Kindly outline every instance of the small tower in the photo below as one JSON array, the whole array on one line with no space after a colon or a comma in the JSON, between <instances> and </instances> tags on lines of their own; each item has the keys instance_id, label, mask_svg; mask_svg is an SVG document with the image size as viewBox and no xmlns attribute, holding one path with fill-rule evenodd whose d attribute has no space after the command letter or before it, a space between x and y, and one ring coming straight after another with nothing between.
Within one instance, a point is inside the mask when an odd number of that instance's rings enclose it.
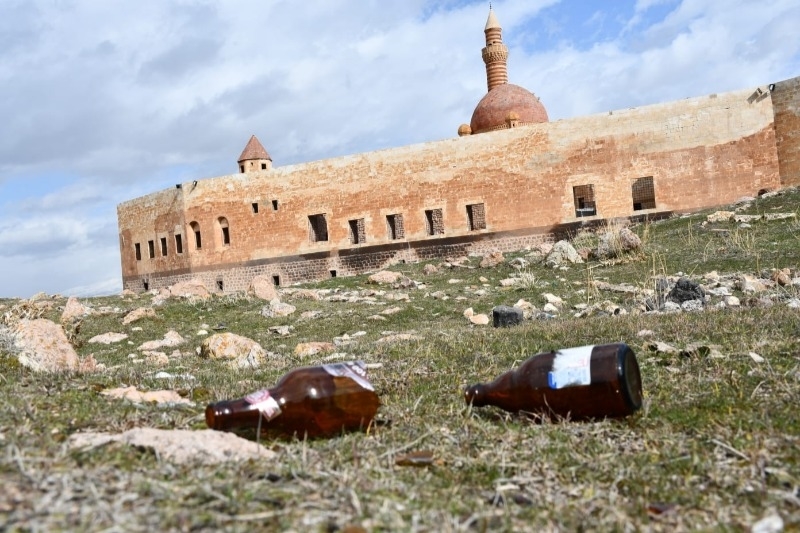
<instances>
[{"instance_id":1,"label":"small tower","mask_svg":"<svg viewBox=\"0 0 800 533\"><path fill-rule=\"evenodd\" d=\"M508 48L503 44L501 35L502 29L490 5L489 13L485 29L486 46L482 50L482 55L486 68L488 90L490 91L497 86L509 83L508 82L507 61L508 57Z\"/></svg>"},{"instance_id":2,"label":"small tower","mask_svg":"<svg viewBox=\"0 0 800 533\"><path fill-rule=\"evenodd\" d=\"M248 173L272 169L272 161L271 157L260 142L255 135L252 135L238 160L239 169L240 173Z\"/></svg>"}]
</instances>

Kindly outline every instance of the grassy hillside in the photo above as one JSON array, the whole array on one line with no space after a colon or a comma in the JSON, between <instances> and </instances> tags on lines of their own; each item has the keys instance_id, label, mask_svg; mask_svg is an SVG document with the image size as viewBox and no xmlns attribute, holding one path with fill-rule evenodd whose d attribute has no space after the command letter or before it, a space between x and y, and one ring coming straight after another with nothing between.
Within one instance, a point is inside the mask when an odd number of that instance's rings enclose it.
<instances>
[{"instance_id":1,"label":"grassy hillside","mask_svg":"<svg viewBox=\"0 0 800 533\"><path fill-rule=\"evenodd\" d=\"M298 309L287 317L265 318L259 313L267 302L243 296L219 296L197 303L171 299L156 308L156 315L124 326L121 318L134 308L150 306L153 295L82 299L98 311L69 331L80 356L92 355L106 370L89 374L38 375L20 366L7 330L0 335L0 526L10 530L135 531L409 531L740 530L773 513L781 517L788 531L800 527L800 311L789 304L800 295L800 285L775 286L754 294L731 289L742 305L720 307L723 296L712 296L702 312L645 312L648 292L683 275L711 287L713 279L735 280L742 274L768 279L774 269L790 268L792 277L800 277L800 223L796 217L770 221L703 223L710 211L631 227L643 240L642 251L615 261L589 261L560 271L535 262L518 270L507 263L528 253L506 254L506 263L489 269L479 267L477 257L424 274L424 264L402 264L390 268L423 285L399 289L367 283L367 277L338 278L302 286L320 293L322 300L281 297ZM113 444L85 452L68 447L70 434L92 431L118 433L134 427L204 430L203 410L207 402L238 397L274 383L290 369L320 363L328 354L300 358L293 353L298 342L337 340L339 357L371 363L370 377L381 399L378 424L369 431L323 440L261 440L274 458L213 466L173 464L149 449ZM619 341L629 343L637 354L646 398L641 412L618 421L537 423L493 408L469 408L461 395L467 384L490 380L536 353L566 347ZM231 370L224 363L198 358L195 348L216 329L249 337L274 354L267 366L256 371ZM566 302L558 316L543 315L508 330L473 325L462 315L466 308L491 315L492 306L526 300L542 310L548 292ZM195 405L171 407L131 403L101 395L101 390L132 385L141 391L173 389ZM162 367L145 360L137 349L143 342L161 338L172 329L187 339ZM794 191L749 203L740 214L797 213L800 193ZM109 346L87 343L93 336L109 332L128 333L129 339ZM50 296L41 316L58 321L67 299ZM425 451L422 467L404 466L401 455ZM0 315L12 316L24 302L0 299ZM574 236L575 245L593 246L597 237L585 232ZM672 354L651 350L657 340L685 352ZM607 301L602 310L578 318L580 310ZM292 325L289 336L275 335L270 326ZM608 285L628 284L628 293L602 289ZM515 286L501 287L501 279L520 278ZM301 318L306 311L318 311L317 318ZM402 333L411 335L391 341L381 340ZM176 377L158 379L159 371Z\"/></svg>"}]
</instances>

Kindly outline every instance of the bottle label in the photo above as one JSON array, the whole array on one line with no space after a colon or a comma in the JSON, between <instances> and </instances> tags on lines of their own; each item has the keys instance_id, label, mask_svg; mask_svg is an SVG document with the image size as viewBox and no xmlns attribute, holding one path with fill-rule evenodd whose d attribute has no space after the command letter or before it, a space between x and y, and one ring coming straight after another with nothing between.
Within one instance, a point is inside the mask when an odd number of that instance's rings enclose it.
<instances>
[{"instance_id":1,"label":"bottle label","mask_svg":"<svg viewBox=\"0 0 800 533\"><path fill-rule=\"evenodd\" d=\"M351 378L364 388L374 392L374 388L367 378L366 369L363 361L350 361L348 362L329 364L323 365L323 368L330 374L334 376L345 377Z\"/></svg>"},{"instance_id":2,"label":"bottle label","mask_svg":"<svg viewBox=\"0 0 800 533\"><path fill-rule=\"evenodd\" d=\"M591 385L591 377L590 366L591 354L594 346L584 346L575 348L563 349L556 352L553 362L552 369L548 374L548 384L550 388L557 389L574 386Z\"/></svg>"},{"instance_id":3,"label":"bottle label","mask_svg":"<svg viewBox=\"0 0 800 533\"><path fill-rule=\"evenodd\" d=\"M252 393L246 396L245 400L259 410L266 419L266 420L270 420L276 417L281 413L281 409L275 399L270 394L268 389L263 389Z\"/></svg>"}]
</instances>

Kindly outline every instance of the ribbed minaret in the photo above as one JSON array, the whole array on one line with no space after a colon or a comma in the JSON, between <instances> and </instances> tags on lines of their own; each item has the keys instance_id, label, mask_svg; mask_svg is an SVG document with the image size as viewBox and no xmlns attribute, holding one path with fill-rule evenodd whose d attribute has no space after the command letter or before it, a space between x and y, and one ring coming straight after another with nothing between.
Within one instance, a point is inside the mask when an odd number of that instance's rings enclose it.
<instances>
[{"instance_id":1,"label":"ribbed minaret","mask_svg":"<svg viewBox=\"0 0 800 533\"><path fill-rule=\"evenodd\" d=\"M489 15L485 28L486 46L482 50L482 56L486 67L488 91L498 86L508 83L507 63L508 55L508 50L502 41L501 34L502 30L498 21L490 5Z\"/></svg>"}]
</instances>

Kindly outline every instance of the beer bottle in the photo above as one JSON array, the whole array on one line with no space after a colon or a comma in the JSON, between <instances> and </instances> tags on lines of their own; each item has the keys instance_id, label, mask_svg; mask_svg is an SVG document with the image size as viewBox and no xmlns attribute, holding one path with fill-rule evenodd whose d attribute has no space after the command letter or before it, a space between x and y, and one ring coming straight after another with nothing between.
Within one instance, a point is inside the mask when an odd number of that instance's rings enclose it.
<instances>
[{"instance_id":1,"label":"beer bottle","mask_svg":"<svg viewBox=\"0 0 800 533\"><path fill-rule=\"evenodd\" d=\"M634 352L624 343L610 344L563 349L553 352L537 354L526 360L515 370L504 373L490 383L472 385L465 389L465 402L476 407L492 405L511 412L525 412L540 416L578 420L624 417L638 410L642 404L642 390L640 372Z\"/></svg>"},{"instance_id":2,"label":"beer bottle","mask_svg":"<svg viewBox=\"0 0 800 533\"><path fill-rule=\"evenodd\" d=\"M205 414L206 422L209 428L226 431L243 428L260 429L263 434L288 437L308 438L334 436L344 431L365 430L371 423L380 403L379 399L367 377L363 361L330 364L296 369L285 375L273 388L256 391L240 399L219 402L208 405Z\"/></svg>"}]
</instances>

